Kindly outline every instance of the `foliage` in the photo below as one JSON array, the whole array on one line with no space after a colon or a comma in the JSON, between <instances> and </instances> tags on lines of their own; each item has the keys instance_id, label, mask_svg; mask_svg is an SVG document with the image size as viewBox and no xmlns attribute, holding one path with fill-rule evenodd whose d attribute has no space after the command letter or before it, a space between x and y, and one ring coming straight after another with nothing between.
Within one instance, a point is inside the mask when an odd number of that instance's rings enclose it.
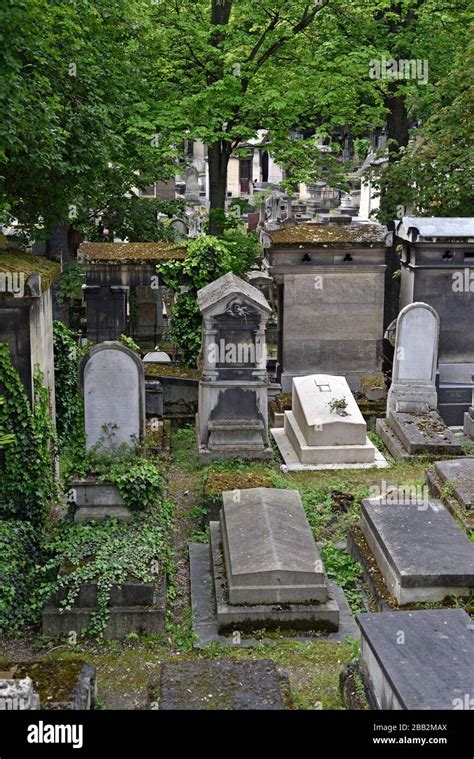
<instances>
[{"instance_id":1,"label":"foliage","mask_svg":"<svg viewBox=\"0 0 474 759\"><path fill-rule=\"evenodd\" d=\"M135 342L133 338L124 334L120 334L120 341L123 345L131 350L140 356L141 352L140 346Z\"/></svg>"},{"instance_id":2,"label":"foliage","mask_svg":"<svg viewBox=\"0 0 474 759\"><path fill-rule=\"evenodd\" d=\"M57 299L60 304L70 300L82 300L82 286L85 282L85 268L79 261L70 261L61 275L58 282L57 295Z\"/></svg>"},{"instance_id":3,"label":"foliage","mask_svg":"<svg viewBox=\"0 0 474 759\"><path fill-rule=\"evenodd\" d=\"M7 631L11 633L17 633L26 625L37 620L37 610L32 602L32 590L34 586L34 575L35 563L39 560L38 535L33 525L17 519L0 520L0 631Z\"/></svg>"},{"instance_id":4,"label":"foliage","mask_svg":"<svg viewBox=\"0 0 474 759\"><path fill-rule=\"evenodd\" d=\"M151 143L155 127L153 112L159 88L149 42L152 31L149 0L69 0L63 3L44 0L26 0L20 3L4 2L0 9L0 26L2 30L0 104L2 114L8 114L0 125L0 206L26 226L37 239L62 219L92 218L114 198L123 196L132 186L144 187L159 178L166 178L172 173L175 150L170 142Z\"/></svg>"},{"instance_id":5,"label":"foliage","mask_svg":"<svg viewBox=\"0 0 474 759\"><path fill-rule=\"evenodd\" d=\"M13 441L15 435L11 434L5 433L1 427L0 428L0 448L2 448L6 445ZM4 398L0 396L0 406L4 404Z\"/></svg>"},{"instance_id":6,"label":"foliage","mask_svg":"<svg viewBox=\"0 0 474 759\"><path fill-rule=\"evenodd\" d=\"M261 248L255 235L247 235L238 229L228 229L221 238L210 236L204 236L193 239L188 245L187 256L183 261L171 260L160 262L157 266L157 271L164 284L178 295L172 311L172 320L170 335L173 341L183 351L183 361L186 366L195 366L201 343L201 318L197 300L197 291L201 288L230 271L242 277L252 264L256 262L261 254Z\"/></svg>"},{"instance_id":7,"label":"foliage","mask_svg":"<svg viewBox=\"0 0 474 759\"><path fill-rule=\"evenodd\" d=\"M74 339L72 331L59 321L53 321L53 330L54 359L55 375L56 425L59 447L62 451L67 447L83 446L84 441L83 422L83 404L78 385L78 369L80 360L86 348L80 348Z\"/></svg>"},{"instance_id":8,"label":"foliage","mask_svg":"<svg viewBox=\"0 0 474 759\"><path fill-rule=\"evenodd\" d=\"M101 214L97 222L84 224L82 230L87 240L94 241L113 241L115 237L133 242L153 242L158 241L173 242L177 239L174 228L168 224L170 218L184 214L185 202L182 200L165 200L140 197L132 195L113 199ZM158 219L158 215L169 217Z\"/></svg>"},{"instance_id":9,"label":"foliage","mask_svg":"<svg viewBox=\"0 0 474 759\"><path fill-rule=\"evenodd\" d=\"M143 510L162 502L164 487L164 482L162 474L159 468L153 460L144 458L138 455L131 455L130 449L126 446L117 449L113 456L103 455L94 449L71 463L65 473L67 479L73 476L84 478L94 477L104 482L110 482L116 485L126 505L133 510Z\"/></svg>"},{"instance_id":10,"label":"foliage","mask_svg":"<svg viewBox=\"0 0 474 759\"><path fill-rule=\"evenodd\" d=\"M126 580L134 579L143 582L154 582L162 572L167 570L170 550L168 530L172 514L172 505L163 500L129 522L120 522L114 519L98 523L71 524L64 522L57 526L44 548L46 562L38 569L38 598L44 602L52 592L62 589L66 589L66 597L61 604L64 609L70 609L82 585L89 582L97 582L97 602L88 627L85 632L92 637L101 637L109 619L109 604L110 592L113 585L121 586Z\"/></svg>"},{"instance_id":11,"label":"foliage","mask_svg":"<svg viewBox=\"0 0 474 759\"><path fill-rule=\"evenodd\" d=\"M350 557L344 549L336 547L332 543L328 542L323 546L321 553L324 563L326 572L328 576L336 581L343 589L352 611L355 614L364 610L363 602L358 587L358 583L362 576L362 568L360 564Z\"/></svg>"},{"instance_id":12,"label":"foliage","mask_svg":"<svg viewBox=\"0 0 474 759\"><path fill-rule=\"evenodd\" d=\"M347 408L347 401L344 397L340 397L342 398L334 399L328 403L329 408L331 412L336 413L343 411Z\"/></svg>"},{"instance_id":13,"label":"foliage","mask_svg":"<svg viewBox=\"0 0 474 759\"><path fill-rule=\"evenodd\" d=\"M13 517L31 522L36 528L41 529L52 502L57 496L57 485L55 476L54 459L56 448L56 434L51 420L48 393L44 387L42 374L36 366L34 373L34 407L32 411L17 371L12 366L7 344L0 344L0 384L5 401L0 407L0 426L9 434L13 434L15 439L5 448L2 476L0 480L0 517L6 518Z\"/></svg>"},{"instance_id":14,"label":"foliage","mask_svg":"<svg viewBox=\"0 0 474 759\"><path fill-rule=\"evenodd\" d=\"M474 116L474 93L471 74L474 64L474 45L473 41L458 57L455 67L439 85L431 116L415 133L412 142L401 153L401 158L380 175L376 170L372 172L382 197L382 202L378 217L385 222L397 216L397 204L410 209L414 214L440 216L474 216L474 206L472 188L474 177L472 154L472 132L471 127Z\"/></svg>"}]
</instances>

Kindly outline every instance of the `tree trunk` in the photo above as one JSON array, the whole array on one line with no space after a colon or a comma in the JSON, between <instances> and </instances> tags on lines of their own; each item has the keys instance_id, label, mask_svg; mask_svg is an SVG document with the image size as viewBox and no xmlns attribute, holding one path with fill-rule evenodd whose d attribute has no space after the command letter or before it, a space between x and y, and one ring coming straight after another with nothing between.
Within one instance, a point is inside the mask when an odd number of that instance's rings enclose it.
<instances>
[{"instance_id":1,"label":"tree trunk","mask_svg":"<svg viewBox=\"0 0 474 759\"><path fill-rule=\"evenodd\" d=\"M389 159L391 162L397 160L400 148L408 146L409 136L409 120L406 106L405 97L400 91L397 82L390 82L387 94L385 98L385 105L388 109L387 120L387 132Z\"/></svg>"},{"instance_id":2,"label":"tree trunk","mask_svg":"<svg viewBox=\"0 0 474 759\"><path fill-rule=\"evenodd\" d=\"M228 165L230 154L230 144L219 141L208 147L209 182L210 191L209 235L218 235L222 234L224 226L225 201L226 197Z\"/></svg>"}]
</instances>

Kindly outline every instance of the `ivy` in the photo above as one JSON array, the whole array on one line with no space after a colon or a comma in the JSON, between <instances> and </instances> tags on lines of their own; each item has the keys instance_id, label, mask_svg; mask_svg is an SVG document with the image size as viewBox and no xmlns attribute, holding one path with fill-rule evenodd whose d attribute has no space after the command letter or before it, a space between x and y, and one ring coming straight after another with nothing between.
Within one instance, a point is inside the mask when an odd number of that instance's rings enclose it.
<instances>
[{"instance_id":1,"label":"ivy","mask_svg":"<svg viewBox=\"0 0 474 759\"><path fill-rule=\"evenodd\" d=\"M82 585L93 582L97 582L97 601L87 629L80 631L92 638L101 637L107 625L110 612L109 602L112 585L120 586L127 580L133 579L142 582L153 582L163 572L168 570L171 562L170 531L173 507L167 500L161 500L143 513L137 514L129 523L112 519L99 523L72 524L64 522L57 526L48 542L44 546L45 562L37 571L37 598L43 604L52 592L65 589L66 596L61 605L64 610L71 609Z\"/></svg>"},{"instance_id":2,"label":"ivy","mask_svg":"<svg viewBox=\"0 0 474 759\"><path fill-rule=\"evenodd\" d=\"M0 481L0 519L13 517L30 522L40 530L43 525L51 504L58 496L54 462L57 448L56 436L50 413L48 392L43 384L43 375L37 366L34 371L34 406L32 410L18 374L12 365L7 344L0 344L0 385L5 402L0 406L0 428L14 437L3 452L3 469Z\"/></svg>"},{"instance_id":3,"label":"ivy","mask_svg":"<svg viewBox=\"0 0 474 759\"><path fill-rule=\"evenodd\" d=\"M197 291L224 274L231 272L242 277L261 254L261 249L255 235L248 235L232 226L224 232L222 238L211 236L203 236L193 239L188 245L186 258L182 261L171 260L160 262L157 266L157 271L165 285L178 295L172 311L172 321L169 335L183 353L183 363L190 367L196 366L201 343L201 317L197 301Z\"/></svg>"},{"instance_id":4,"label":"ivy","mask_svg":"<svg viewBox=\"0 0 474 759\"><path fill-rule=\"evenodd\" d=\"M34 584L35 565L39 558L37 534L33 526L27 522L16 520L0 520L0 630L12 633L18 632L25 626L38 620L38 609L32 602L32 591Z\"/></svg>"},{"instance_id":5,"label":"ivy","mask_svg":"<svg viewBox=\"0 0 474 759\"><path fill-rule=\"evenodd\" d=\"M83 446L84 442L83 423L83 404L78 385L78 369L80 360L85 351L76 344L72 332L61 321L54 321L53 326L56 412L56 427L60 452L69 447Z\"/></svg>"},{"instance_id":6,"label":"ivy","mask_svg":"<svg viewBox=\"0 0 474 759\"><path fill-rule=\"evenodd\" d=\"M6 445L13 441L14 437L14 435L3 432L5 431L0 427L0 448L2 448ZM4 398L0 396L0 406L4 404Z\"/></svg>"}]
</instances>

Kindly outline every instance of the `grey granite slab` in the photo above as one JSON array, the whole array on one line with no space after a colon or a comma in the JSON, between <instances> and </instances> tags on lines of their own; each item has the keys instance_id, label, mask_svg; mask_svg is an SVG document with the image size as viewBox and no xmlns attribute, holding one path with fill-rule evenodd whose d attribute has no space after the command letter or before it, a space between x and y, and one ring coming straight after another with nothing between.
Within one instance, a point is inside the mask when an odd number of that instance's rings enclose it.
<instances>
[{"instance_id":1,"label":"grey granite slab","mask_svg":"<svg viewBox=\"0 0 474 759\"><path fill-rule=\"evenodd\" d=\"M382 612L375 614L361 614L356 617L362 635L361 666L379 708L418 710L449 710L458 708L467 694L474 695L474 624L467 613L460 609L443 610Z\"/></svg>"},{"instance_id":2,"label":"grey granite slab","mask_svg":"<svg viewBox=\"0 0 474 759\"><path fill-rule=\"evenodd\" d=\"M435 470L445 484L452 486L455 494L458 499L466 509L474 508L474 458L468 457L463 458L436 462L434 464Z\"/></svg>"}]
</instances>

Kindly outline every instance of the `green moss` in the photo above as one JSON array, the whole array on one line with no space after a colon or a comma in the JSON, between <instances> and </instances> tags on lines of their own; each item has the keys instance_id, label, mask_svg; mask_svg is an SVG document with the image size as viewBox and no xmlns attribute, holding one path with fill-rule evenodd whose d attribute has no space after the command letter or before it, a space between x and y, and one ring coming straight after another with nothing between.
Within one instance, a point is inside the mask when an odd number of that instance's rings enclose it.
<instances>
[{"instance_id":1,"label":"green moss","mask_svg":"<svg viewBox=\"0 0 474 759\"><path fill-rule=\"evenodd\" d=\"M40 256L24 253L15 249L0 250L0 270L5 273L10 272L24 274L26 281L32 274L37 273L41 275L41 287L43 292L50 288L60 275L61 271L60 264L49 260Z\"/></svg>"}]
</instances>

